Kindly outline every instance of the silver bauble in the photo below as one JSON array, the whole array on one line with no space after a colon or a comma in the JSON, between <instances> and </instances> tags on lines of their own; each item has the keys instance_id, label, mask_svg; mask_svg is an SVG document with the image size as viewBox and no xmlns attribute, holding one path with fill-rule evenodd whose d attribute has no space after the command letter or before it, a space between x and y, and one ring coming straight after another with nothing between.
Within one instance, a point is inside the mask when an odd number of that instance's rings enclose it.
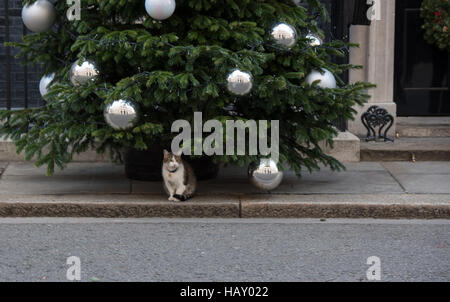
<instances>
[{"instance_id":1,"label":"silver bauble","mask_svg":"<svg viewBox=\"0 0 450 302\"><path fill-rule=\"evenodd\" d=\"M236 69L229 74L227 78L227 87L230 92L237 95L245 95L249 93L252 89L253 85L253 78L251 74L247 72L244 72L240 70Z\"/></svg>"},{"instance_id":2,"label":"silver bauble","mask_svg":"<svg viewBox=\"0 0 450 302\"><path fill-rule=\"evenodd\" d=\"M52 74L46 75L43 76L40 81L39 86L39 90L42 97L43 97L47 94L50 87L49 85L53 80L55 76L55 75L53 72Z\"/></svg>"},{"instance_id":3,"label":"silver bauble","mask_svg":"<svg viewBox=\"0 0 450 302\"><path fill-rule=\"evenodd\" d=\"M322 71L323 73L317 70L313 70L306 78L306 82L310 85L312 85L315 81L320 80L320 81L317 85L322 88L329 88L333 89L337 87L336 80L333 74L328 70L323 68Z\"/></svg>"},{"instance_id":4,"label":"silver bauble","mask_svg":"<svg viewBox=\"0 0 450 302\"><path fill-rule=\"evenodd\" d=\"M323 43L322 39L321 39L317 36L314 34L311 33L306 36L306 39L310 40L309 45L312 47L316 47L322 45Z\"/></svg>"},{"instance_id":5,"label":"silver bauble","mask_svg":"<svg viewBox=\"0 0 450 302\"><path fill-rule=\"evenodd\" d=\"M257 162L250 165L248 171L248 176L251 183L258 188L264 190L270 191L276 189L281 183L283 179L283 173L278 167L277 163L273 159L264 158Z\"/></svg>"},{"instance_id":6,"label":"silver bauble","mask_svg":"<svg viewBox=\"0 0 450 302\"><path fill-rule=\"evenodd\" d=\"M114 101L106 106L104 110L104 118L108 125L117 130L124 130L129 129L135 126L138 120L140 114L139 111L139 107L133 101L125 99L120 99Z\"/></svg>"},{"instance_id":7,"label":"silver bauble","mask_svg":"<svg viewBox=\"0 0 450 302\"><path fill-rule=\"evenodd\" d=\"M46 0L38 0L32 4L26 4L22 9L22 18L23 22L27 28L31 31L36 32L44 32L49 30L53 25L55 21L56 17L56 10L52 3Z\"/></svg>"},{"instance_id":8,"label":"silver bauble","mask_svg":"<svg viewBox=\"0 0 450 302\"><path fill-rule=\"evenodd\" d=\"M176 1L174 0L146 0L145 3L145 7L147 12L153 19L158 20L164 20L170 17L171 17L175 10L176 6Z\"/></svg>"},{"instance_id":9,"label":"silver bauble","mask_svg":"<svg viewBox=\"0 0 450 302\"><path fill-rule=\"evenodd\" d=\"M286 23L280 23L273 27L271 31L271 36L274 41L279 45L283 47L288 49L291 48L296 45L298 39L298 35L296 29L292 26Z\"/></svg>"},{"instance_id":10,"label":"silver bauble","mask_svg":"<svg viewBox=\"0 0 450 302\"><path fill-rule=\"evenodd\" d=\"M94 62L85 60L87 61L84 61L79 64L78 61L74 62L72 65L70 72L70 80L74 86L78 86L83 84L89 81L94 81L98 78L99 72Z\"/></svg>"}]
</instances>

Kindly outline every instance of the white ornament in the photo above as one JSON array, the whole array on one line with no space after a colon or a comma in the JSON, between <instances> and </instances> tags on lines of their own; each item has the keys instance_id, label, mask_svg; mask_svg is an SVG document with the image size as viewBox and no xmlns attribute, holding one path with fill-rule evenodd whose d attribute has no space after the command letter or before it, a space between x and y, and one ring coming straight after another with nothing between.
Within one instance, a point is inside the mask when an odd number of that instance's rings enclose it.
<instances>
[{"instance_id":1,"label":"white ornament","mask_svg":"<svg viewBox=\"0 0 450 302\"><path fill-rule=\"evenodd\" d=\"M56 10L52 3L46 0L38 0L32 4L26 4L22 9L22 18L23 22L27 28L31 31L38 33L48 31L53 25L56 18Z\"/></svg>"},{"instance_id":2,"label":"white ornament","mask_svg":"<svg viewBox=\"0 0 450 302\"><path fill-rule=\"evenodd\" d=\"M94 81L98 78L99 72L96 66L92 61L87 61L87 60L78 64L78 61L74 62L71 68L70 73L70 79L73 85L75 86L79 86L89 81Z\"/></svg>"},{"instance_id":3,"label":"white ornament","mask_svg":"<svg viewBox=\"0 0 450 302\"><path fill-rule=\"evenodd\" d=\"M271 35L272 39L279 45L288 49L289 49L296 45L298 39L298 35L296 29L292 26L286 23L280 23L276 25L276 26L272 28Z\"/></svg>"},{"instance_id":4,"label":"white ornament","mask_svg":"<svg viewBox=\"0 0 450 302\"><path fill-rule=\"evenodd\" d=\"M251 74L247 72L244 72L240 70L236 69L229 74L227 78L227 87L230 92L237 95L244 95L248 94L251 90L253 86L253 78Z\"/></svg>"},{"instance_id":5,"label":"white ornament","mask_svg":"<svg viewBox=\"0 0 450 302\"><path fill-rule=\"evenodd\" d=\"M175 10L176 6L176 1L174 0L146 0L145 3L145 7L147 12L153 19L160 20L164 20L170 17L171 17Z\"/></svg>"},{"instance_id":6,"label":"white ornament","mask_svg":"<svg viewBox=\"0 0 450 302\"><path fill-rule=\"evenodd\" d=\"M53 80L55 75L53 72L52 74L46 75L43 76L40 81L39 86L39 90L42 97L43 97L47 94L50 87L49 85Z\"/></svg>"},{"instance_id":7,"label":"white ornament","mask_svg":"<svg viewBox=\"0 0 450 302\"><path fill-rule=\"evenodd\" d=\"M321 72L317 70L313 70L306 78L306 82L310 85L312 85L315 81L320 80L320 82L316 85L322 88L329 88L333 89L337 87L336 80L333 74L328 70L323 68L321 74Z\"/></svg>"}]
</instances>

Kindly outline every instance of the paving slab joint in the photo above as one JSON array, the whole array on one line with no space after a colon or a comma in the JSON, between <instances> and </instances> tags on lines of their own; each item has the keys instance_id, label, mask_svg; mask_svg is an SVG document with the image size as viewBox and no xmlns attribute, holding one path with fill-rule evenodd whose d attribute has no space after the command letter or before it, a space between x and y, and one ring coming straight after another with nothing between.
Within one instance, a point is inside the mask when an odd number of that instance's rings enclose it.
<instances>
[{"instance_id":1,"label":"paving slab joint","mask_svg":"<svg viewBox=\"0 0 450 302\"><path fill-rule=\"evenodd\" d=\"M3 164L5 165L1 167L0 168L0 180L3 174L6 170L9 164L9 162L7 162Z\"/></svg>"},{"instance_id":2,"label":"paving slab joint","mask_svg":"<svg viewBox=\"0 0 450 302\"><path fill-rule=\"evenodd\" d=\"M402 184L397 178L390 170L384 163L385 162L381 162L382 167L386 170L386 171L397 183L404 192L408 194L407 190L406 189Z\"/></svg>"},{"instance_id":3,"label":"paving slab joint","mask_svg":"<svg viewBox=\"0 0 450 302\"><path fill-rule=\"evenodd\" d=\"M239 207L238 212L239 218L242 218L242 195L239 195L238 197L238 201Z\"/></svg>"}]
</instances>

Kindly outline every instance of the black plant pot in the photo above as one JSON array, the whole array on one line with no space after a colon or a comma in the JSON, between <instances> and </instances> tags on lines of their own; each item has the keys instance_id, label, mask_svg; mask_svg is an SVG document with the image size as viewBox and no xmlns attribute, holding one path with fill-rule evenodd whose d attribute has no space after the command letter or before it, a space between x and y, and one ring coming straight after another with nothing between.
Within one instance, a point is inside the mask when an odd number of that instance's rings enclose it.
<instances>
[{"instance_id":1,"label":"black plant pot","mask_svg":"<svg viewBox=\"0 0 450 302\"><path fill-rule=\"evenodd\" d=\"M128 149L125 153L124 159L125 163L125 172L127 177L134 180L147 181L162 181L162 174L163 150L165 149L169 150L169 148L156 144L152 144L150 148L145 151L141 151L134 149ZM193 158L189 157L183 157L183 159L190 163L195 173L198 180L204 180L213 179L217 177L219 170L219 165L213 163L212 159L206 156Z\"/></svg>"}]
</instances>

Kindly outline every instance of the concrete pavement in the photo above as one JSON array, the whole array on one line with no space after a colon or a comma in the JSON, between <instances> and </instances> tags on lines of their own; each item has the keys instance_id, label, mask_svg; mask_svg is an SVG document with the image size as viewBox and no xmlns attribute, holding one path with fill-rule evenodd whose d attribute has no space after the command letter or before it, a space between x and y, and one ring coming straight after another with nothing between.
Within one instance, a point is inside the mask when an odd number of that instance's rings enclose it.
<instances>
[{"instance_id":1,"label":"concrete pavement","mask_svg":"<svg viewBox=\"0 0 450 302\"><path fill-rule=\"evenodd\" d=\"M187 282L204 281L255 281L368 281L366 273L373 265L367 263L369 257L377 257L380 281L450 281L450 222L446 220L348 220L344 219L321 221L317 219L88 219L65 218L61 219L22 219L2 218L0 222L0 281L67 281L66 274L71 265L66 264L69 257L74 256L80 259L80 281L183 281Z\"/></svg>"},{"instance_id":2,"label":"concrete pavement","mask_svg":"<svg viewBox=\"0 0 450 302\"><path fill-rule=\"evenodd\" d=\"M300 180L293 173L288 171L281 186L270 194L256 189L248 182L245 168L222 168L217 179L199 183L198 196L189 202L183 203L168 202L160 182L146 182L132 181L126 178L123 171L123 166L104 163L72 163L65 171L59 171L52 177L45 177L45 168L36 168L30 163L0 163L4 170L0 180L0 217L40 217L44 216L57 217L246 217L281 217L304 218L310 217L347 218L450 218L450 162L396 162L382 163L363 162L346 164L347 172L333 172L327 169L310 174L306 172Z\"/></svg>"}]
</instances>

